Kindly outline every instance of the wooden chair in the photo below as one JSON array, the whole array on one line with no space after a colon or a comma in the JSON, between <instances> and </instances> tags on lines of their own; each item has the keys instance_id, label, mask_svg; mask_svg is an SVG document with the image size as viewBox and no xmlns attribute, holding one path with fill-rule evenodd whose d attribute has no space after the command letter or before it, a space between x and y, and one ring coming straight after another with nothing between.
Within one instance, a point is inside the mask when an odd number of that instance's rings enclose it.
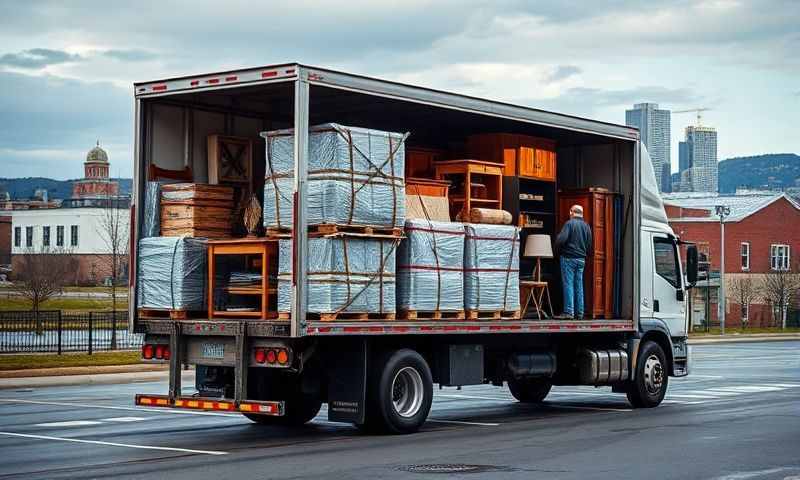
<instances>
[{"instance_id":1,"label":"wooden chair","mask_svg":"<svg viewBox=\"0 0 800 480\"><path fill-rule=\"evenodd\" d=\"M193 182L193 173L191 167L188 166L181 170L170 170L159 167L152 163L149 165L148 176L148 180L155 181L162 179L175 180L187 182Z\"/></svg>"}]
</instances>

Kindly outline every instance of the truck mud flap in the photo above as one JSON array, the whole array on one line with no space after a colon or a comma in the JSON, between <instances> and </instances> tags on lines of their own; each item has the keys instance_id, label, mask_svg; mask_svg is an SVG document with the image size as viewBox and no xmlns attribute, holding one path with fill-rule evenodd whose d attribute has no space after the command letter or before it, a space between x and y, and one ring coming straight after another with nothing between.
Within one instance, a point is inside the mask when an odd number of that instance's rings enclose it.
<instances>
[{"instance_id":1,"label":"truck mud flap","mask_svg":"<svg viewBox=\"0 0 800 480\"><path fill-rule=\"evenodd\" d=\"M355 339L347 341L341 339L342 344L337 344L336 352L329 352L325 359L330 365L328 380L328 417L330 421L355 423L360 424L364 423L367 374L367 348L366 341L362 339Z\"/></svg>"}]
</instances>

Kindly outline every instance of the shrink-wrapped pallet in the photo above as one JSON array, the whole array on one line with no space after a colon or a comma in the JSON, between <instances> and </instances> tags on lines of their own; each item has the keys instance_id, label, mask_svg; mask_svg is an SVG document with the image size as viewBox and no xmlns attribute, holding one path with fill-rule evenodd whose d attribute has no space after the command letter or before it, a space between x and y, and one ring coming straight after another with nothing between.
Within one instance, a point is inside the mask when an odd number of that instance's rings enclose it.
<instances>
[{"instance_id":1,"label":"shrink-wrapped pallet","mask_svg":"<svg viewBox=\"0 0 800 480\"><path fill-rule=\"evenodd\" d=\"M153 181L148 181L145 188L143 219L143 229L140 238L155 237L159 235L160 229L160 202L161 182Z\"/></svg>"},{"instance_id":2,"label":"shrink-wrapped pallet","mask_svg":"<svg viewBox=\"0 0 800 480\"><path fill-rule=\"evenodd\" d=\"M395 259L398 239L339 236L309 238L308 251L314 254L308 256L307 291L307 309L309 313L392 313L396 312ZM292 274L292 240L279 240L278 312L289 312L291 308Z\"/></svg>"},{"instance_id":3,"label":"shrink-wrapped pallet","mask_svg":"<svg viewBox=\"0 0 800 480\"><path fill-rule=\"evenodd\" d=\"M464 309L463 269L464 241L465 233L463 225L459 223L429 221L420 219L408 219L405 224L405 236L398 250L397 298L399 311L422 311L427 312L460 311Z\"/></svg>"},{"instance_id":4,"label":"shrink-wrapped pallet","mask_svg":"<svg viewBox=\"0 0 800 480\"><path fill-rule=\"evenodd\" d=\"M137 280L137 307L149 309L206 310L207 248L206 239L183 237L150 237L139 240Z\"/></svg>"},{"instance_id":5,"label":"shrink-wrapped pallet","mask_svg":"<svg viewBox=\"0 0 800 480\"><path fill-rule=\"evenodd\" d=\"M478 224L465 224L466 231L464 257L464 304L466 309L481 311L515 311L520 309L519 290L519 229L514 226Z\"/></svg>"},{"instance_id":6,"label":"shrink-wrapped pallet","mask_svg":"<svg viewBox=\"0 0 800 480\"><path fill-rule=\"evenodd\" d=\"M405 195L404 176L405 152L404 143L406 135L397 133L343 126L331 123L312 127L309 133L309 151L307 193L307 224L312 225L319 224L362 225L395 227L402 226L405 218ZM292 228L294 178L294 129L286 129L260 133L266 142L266 165L263 214L265 227Z\"/></svg>"}]
</instances>

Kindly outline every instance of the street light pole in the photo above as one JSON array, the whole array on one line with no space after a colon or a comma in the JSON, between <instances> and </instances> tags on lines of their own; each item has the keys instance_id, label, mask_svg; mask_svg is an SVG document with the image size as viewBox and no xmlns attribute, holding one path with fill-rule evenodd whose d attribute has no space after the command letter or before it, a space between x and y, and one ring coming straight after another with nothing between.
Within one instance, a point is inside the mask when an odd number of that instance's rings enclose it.
<instances>
[{"instance_id":1,"label":"street light pole","mask_svg":"<svg viewBox=\"0 0 800 480\"><path fill-rule=\"evenodd\" d=\"M720 219L721 243L720 268L720 284L718 298L718 314L720 321L721 334L725 335L725 280L724 276L725 272L725 240L724 219L730 215L730 207L722 205L718 205L714 207L716 212Z\"/></svg>"}]
</instances>

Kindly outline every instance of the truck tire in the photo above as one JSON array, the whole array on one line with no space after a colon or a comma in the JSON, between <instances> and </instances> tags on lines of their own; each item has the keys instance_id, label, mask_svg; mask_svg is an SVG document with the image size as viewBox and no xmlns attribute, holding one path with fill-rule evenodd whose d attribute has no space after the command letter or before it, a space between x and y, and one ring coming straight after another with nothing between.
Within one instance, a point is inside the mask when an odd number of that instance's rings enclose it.
<instances>
[{"instance_id":1,"label":"truck tire","mask_svg":"<svg viewBox=\"0 0 800 480\"><path fill-rule=\"evenodd\" d=\"M301 426L313 419L318 413L321 408L322 402L318 399L314 399L307 396L300 396L285 401L285 411L283 416L277 416L248 413L242 413L245 417L258 424L264 425L285 426Z\"/></svg>"},{"instance_id":2,"label":"truck tire","mask_svg":"<svg viewBox=\"0 0 800 480\"><path fill-rule=\"evenodd\" d=\"M635 378L627 385L627 397L632 406L636 408L650 408L658 406L662 401L666 393L668 385L668 368L663 350L656 342L648 341L641 346L635 370Z\"/></svg>"},{"instance_id":3,"label":"truck tire","mask_svg":"<svg viewBox=\"0 0 800 480\"><path fill-rule=\"evenodd\" d=\"M432 403L433 391L431 370L425 360L418 352L408 349L402 349L386 355L376 365L376 374L372 377L368 386L367 419L362 429L371 432L383 432L397 434L404 434L416 432L427 419Z\"/></svg>"},{"instance_id":4,"label":"truck tire","mask_svg":"<svg viewBox=\"0 0 800 480\"><path fill-rule=\"evenodd\" d=\"M510 392L515 399L522 403L541 403L546 397L551 389L552 385L549 380L536 378L525 378L521 379L509 379L507 383Z\"/></svg>"}]
</instances>

